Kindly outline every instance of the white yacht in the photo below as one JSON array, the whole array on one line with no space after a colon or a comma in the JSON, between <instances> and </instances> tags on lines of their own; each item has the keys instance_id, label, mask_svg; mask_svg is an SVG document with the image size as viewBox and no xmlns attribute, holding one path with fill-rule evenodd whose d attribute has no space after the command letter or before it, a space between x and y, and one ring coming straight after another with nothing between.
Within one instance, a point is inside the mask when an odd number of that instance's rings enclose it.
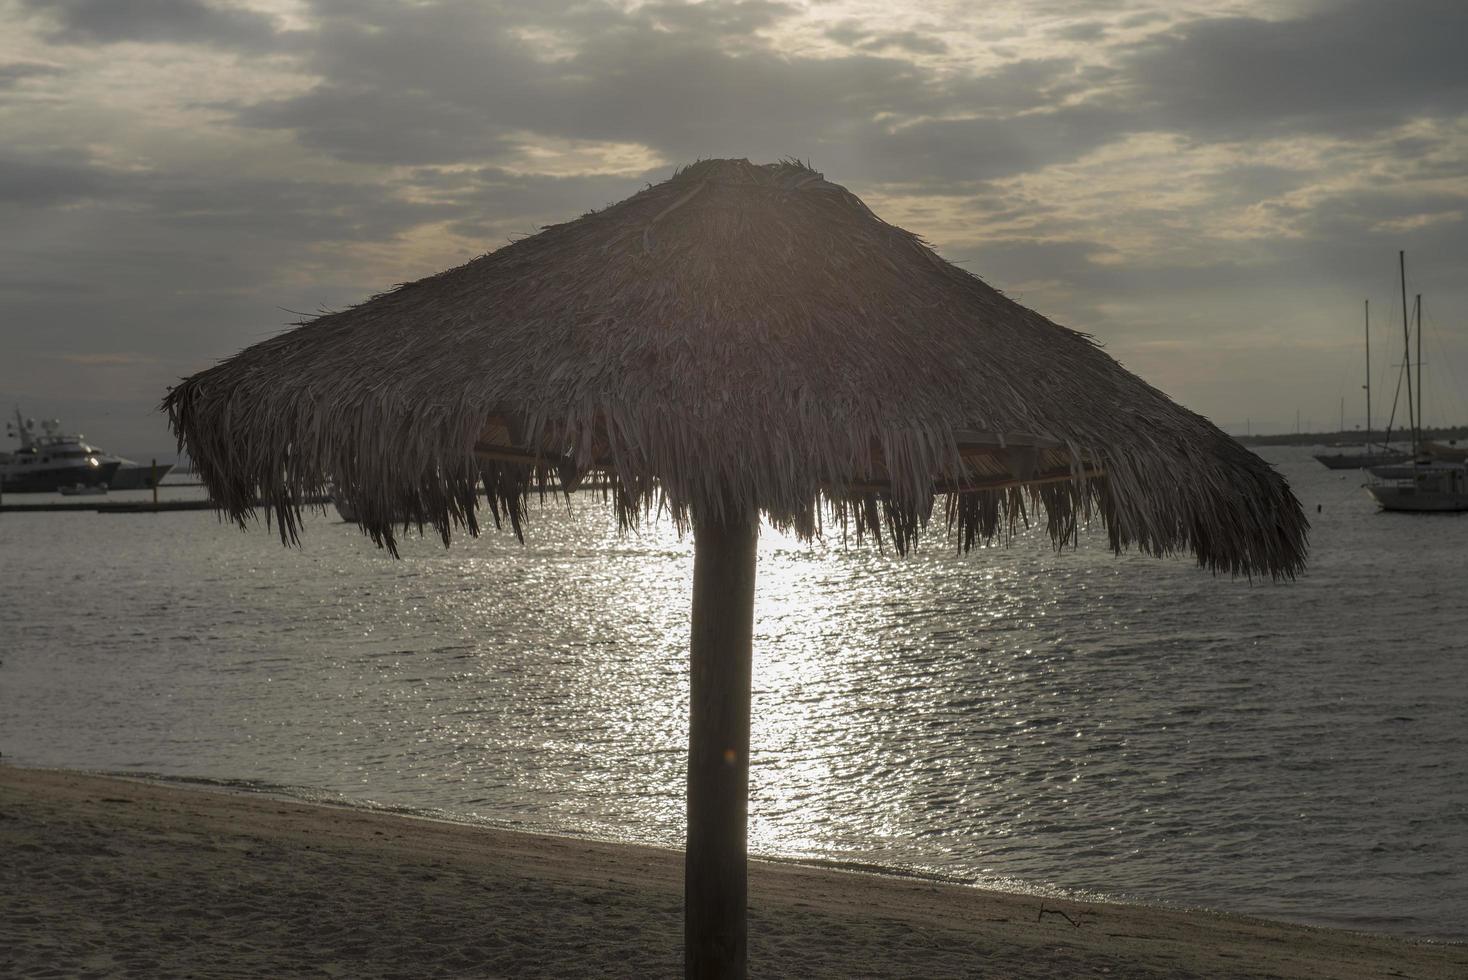
<instances>
[{"instance_id":1,"label":"white yacht","mask_svg":"<svg viewBox=\"0 0 1468 980\"><path fill-rule=\"evenodd\" d=\"M59 420L42 420L38 433L36 420L24 418L17 408L14 420L8 424L9 434L20 441L19 449L9 453L0 453L0 490L7 492L56 492L62 488L102 486L112 490L149 489L172 469L171 463L154 467L111 454L87 443L82 435L62 433Z\"/></svg>"}]
</instances>

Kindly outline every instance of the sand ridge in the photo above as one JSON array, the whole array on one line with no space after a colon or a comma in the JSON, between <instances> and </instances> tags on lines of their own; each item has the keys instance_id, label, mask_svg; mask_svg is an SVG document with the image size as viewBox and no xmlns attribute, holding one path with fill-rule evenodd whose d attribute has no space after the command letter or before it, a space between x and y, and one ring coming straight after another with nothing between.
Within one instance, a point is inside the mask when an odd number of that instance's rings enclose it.
<instances>
[{"instance_id":1,"label":"sand ridge","mask_svg":"<svg viewBox=\"0 0 1468 980\"><path fill-rule=\"evenodd\" d=\"M385 813L77 773L0 766L0 977L91 977L672 977L680 975L682 854L668 850L496 830ZM1242 917L1010 895L963 886L755 861L750 868L750 973L754 977L1238 978L1468 977L1468 948L1288 925Z\"/></svg>"}]
</instances>

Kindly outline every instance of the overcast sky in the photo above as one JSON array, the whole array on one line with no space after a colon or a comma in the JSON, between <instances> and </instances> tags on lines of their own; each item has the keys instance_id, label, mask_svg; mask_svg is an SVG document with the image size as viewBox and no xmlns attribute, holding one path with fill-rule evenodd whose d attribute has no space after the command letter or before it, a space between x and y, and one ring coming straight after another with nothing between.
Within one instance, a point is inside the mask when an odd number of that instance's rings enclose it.
<instances>
[{"instance_id":1,"label":"overcast sky","mask_svg":"<svg viewBox=\"0 0 1468 980\"><path fill-rule=\"evenodd\" d=\"M1362 300L1373 301L1377 407L1390 400L1401 341L1396 250L1407 249L1410 290L1426 294L1429 421L1468 423L1468 4L1461 0L1164 3L1157 0L666 2L648 3L337 0L0 0L0 407L60 417L109 449L147 457L173 448L156 406L169 384L318 310L343 307L620 198L700 157L801 158L859 195L882 217L925 236L942 254L1058 322L1092 334L1124 365L1232 432L1294 429L1295 418L1333 428L1344 396L1349 426L1362 423Z\"/></svg>"}]
</instances>

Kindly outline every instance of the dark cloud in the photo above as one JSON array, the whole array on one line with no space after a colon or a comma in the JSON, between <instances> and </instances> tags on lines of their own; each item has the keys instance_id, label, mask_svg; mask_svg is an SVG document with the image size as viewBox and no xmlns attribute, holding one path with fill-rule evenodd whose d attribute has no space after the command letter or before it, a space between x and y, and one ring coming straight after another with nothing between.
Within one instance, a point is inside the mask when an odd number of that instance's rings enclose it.
<instances>
[{"instance_id":1,"label":"dark cloud","mask_svg":"<svg viewBox=\"0 0 1468 980\"><path fill-rule=\"evenodd\" d=\"M0 157L0 206L9 207L11 220L18 221L20 212L39 213L61 206L89 205L111 223L135 223L142 217L181 233L207 232L278 237L300 243L385 240L423 223L450 218L462 213L455 205L408 199L376 183L251 178L227 173L159 170L142 172L111 169L72 151L43 155Z\"/></svg>"},{"instance_id":2,"label":"dark cloud","mask_svg":"<svg viewBox=\"0 0 1468 980\"><path fill-rule=\"evenodd\" d=\"M865 149L878 180L902 180L904 173L915 172L958 181L988 180L1075 159L1126 132L1132 118L1124 111L1089 105L1003 117L924 121L878 137Z\"/></svg>"},{"instance_id":3,"label":"dark cloud","mask_svg":"<svg viewBox=\"0 0 1468 980\"><path fill-rule=\"evenodd\" d=\"M125 42L196 43L253 49L271 46L280 40L274 19L256 11L198 0L22 0L24 7L49 22L48 40L59 43L92 45Z\"/></svg>"},{"instance_id":4,"label":"dark cloud","mask_svg":"<svg viewBox=\"0 0 1468 980\"><path fill-rule=\"evenodd\" d=\"M1109 25L1103 22L1095 21L1087 21L1063 26L1053 31L1051 35L1061 40L1080 42L1087 42L1101 40L1109 31Z\"/></svg>"},{"instance_id":5,"label":"dark cloud","mask_svg":"<svg viewBox=\"0 0 1468 980\"><path fill-rule=\"evenodd\" d=\"M246 235L265 240L287 240L297 244L387 241L419 225L453 217L462 212L455 203L418 201L405 198L378 184L232 177L214 174L203 176L176 173L154 175L138 201L179 233Z\"/></svg>"},{"instance_id":6,"label":"dark cloud","mask_svg":"<svg viewBox=\"0 0 1468 980\"><path fill-rule=\"evenodd\" d=\"M937 36L908 30L896 32L875 34L862 41L859 46L864 50L873 51L884 51L893 49L913 54L942 54L948 51L948 44Z\"/></svg>"},{"instance_id":7,"label":"dark cloud","mask_svg":"<svg viewBox=\"0 0 1468 980\"><path fill-rule=\"evenodd\" d=\"M1212 176L1208 184L1210 202L1232 207L1243 206L1278 197L1311 184L1319 176L1312 171L1269 164L1252 163L1229 167Z\"/></svg>"},{"instance_id":8,"label":"dark cloud","mask_svg":"<svg viewBox=\"0 0 1468 980\"><path fill-rule=\"evenodd\" d=\"M1017 59L1003 64L984 74L944 82L945 97L956 107L975 113L1008 115L1029 110L1057 106L1072 96L1103 86L1115 74L1108 68L1083 66L1071 58L1049 58ZM1117 117L1112 112L1111 118L1114 123Z\"/></svg>"},{"instance_id":9,"label":"dark cloud","mask_svg":"<svg viewBox=\"0 0 1468 980\"><path fill-rule=\"evenodd\" d=\"M1084 285L1091 289L1104 288L1115 274L1116 266L1097 262L1115 255L1115 248L1102 242L1087 240L1041 240L1013 237L998 237L956 248L952 252L964 266L1000 288L1015 289L1025 283L1053 281Z\"/></svg>"},{"instance_id":10,"label":"dark cloud","mask_svg":"<svg viewBox=\"0 0 1468 980\"><path fill-rule=\"evenodd\" d=\"M94 166L82 155L74 152L58 152L45 156L36 155L0 157L0 203L43 208L85 200L113 196L121 192L128 182L127 176L115 174Z\"/></svg>"},{"instance_id":11,"label":"dark cloud","mask_svg":"<svg viewBox=\"0 0 1468 980\"><path fill-rule=\"evenodd\" d=\"M906 115L938 105L929 77L904 60L860 54L825 59L794 59L766 50L731 57L697 37L657 44L637 33L629 32L590 41L568 67L577 75L544 110L541 131L611 140L626 139L655 147L675 161L713 155L774 157L818 154L870 126L883 113Z\"/></svg>"},{"instance_id":12,"label":"dark cloud","mask_svg":"<svg viewBox=\"0 0 1468 980\"><path fill-rule=\"evenodd\" d=\"M1117 23L1119 27L1131 29L1169 21L1169 16L1165 13L1158 11L1143 11L1126 16Z\"/></svg>"},{"instance_id":13,"label":"dark cloud","mask_svg":"<svg viewBox=\"0 0 1468 980\"><path fill-rule=\"evenodd\" d=\"M705 36L739 36L775 26L781 21L800 13L800 8L790 4L760 0L743 0L730 3L647 3L637 9L635 16L639 19L666 29L695 32Z\"/></svg>"},{"instance_id":14,"label":"dark cloud","mask_svg":"<svg viewBox=\"0 0 1468 980\"><path fill-rule=\"evenodd\" d=\"M541 111L565 70L535 58L532 48L512 32L526 25L488 6L468 2L413 6L367 2L360 4L318 3L318 22L308 60L322 82L302 95L238 108L238 121L245 126L293 130L303 144L354 162L418 164L492 160L513 147L502 138L512 130L540 129Z\"/></svg>"},{"instance_id":15,"label":"dark cloud","mask_svg":"<svg viewBox=\"0 0 1468 980\"><path fill-rule=\"evenodd\" d=\"M13 88L28 79L62 75L66 71L60 66L48 63L34 62L10 62L0 64L0 89Z\"/></svg>"},{"instance_id":16,"label":"dark cloud","mask_svg":"<svg viewBox=\"0 0 1468 980\"><path fill-rule=\"evenodd\" d=\"M1348 0L1291 20L1274 21L1239 17L1192 20L1148 40L1127 57L1124 68L1144 111L1160 127L1188 133L1240 137L1305 131L1344 134L1391 127L1417 117L1457 117L1468 113L1468 59L1463 56L1463 39L1468 36L1468 5L1459 0L1403 0L1388 4L1370 0Z\"/></svg>"},{"instance_id":17,"label":"dark cloud","mask_svg":"<svg viewBox=\"0 0 1468 980\"><path fill-rule=\"evenodd\" d=\"M294 130L303 142L349 160L411 164L502 161L518 132L580 140L640 143L680 160L719 154L774 156L815 153L883 113L909 114L943 108L944 95L931 78L905 60L862 54L831 58L789 58L760 43L733 51L721 39L730 22L704 14L673 30L652 11L621 15L601 7L589 23L573 12L555 24L572 53L552 60L542 59L518 32L544 26L538 20L514 19L473 2L428 6L352 9L350 16L327 16L317 32L310 63L323 81L304 95L239 108L237 118L243 125Z\"/></svg>"},{"instance_id":18,"label":"dark cloud","mask_svg":"<svg viewBox=\"0 0 1468 980\"><path fill-rule=\"evenodd\" d=\"M1380 247L1412 238L1440 253L1431 261L1449 264L1458 261L1468 243L1468 188L1456 193L1408 188L1397 188L1336 194L1323 197L1309 209L1297 216L1296 228L1310 238L1325 241L1340 239L1370 240ZM1453 241L1456 246L1442 252L1442 242Z\"/></svg>"},{"instance_id":19,"label":"dark cloud","mask_svg":"<svg viewBox=\"0 0 1468 980\"><path fill-rule=\"evenodd\" d=\"M514 173L490 166L473 170L440 171L431 169L418 169L408 179L413 190L452 199L460 217L450 225L450 230L480 242L488 249L501 243L496 237L511 232L522 234L537 231L542 222L568 220L593 209L599 209L630 196L651 181L663 179L669 174L665 171L644 174L556 176Z\"/></svg>"},{"instance_id":20,"label":"dark cloud","mask_svg":"<svg viewBox=\"0 0 1468 980\"><path fill-rule=\"evenodd\" d=\"M912 54L926 54L933 55L946 53L949 49L947 43L937 36L909 30L905 31L876 34L868 37L861 42L859 46L864 51L880 51L895 50Z\"/></svg>"},{"instance_id":21,"label":"dark cloud","mask_svg":"<svg viewBox=\"0 0 1468 980\"><path fill-rule=\"evenodd\" d=\"M243 108L237 115L238 123L255 128L293 130L302 144L347 161L380 164L417 164L496 159L516 148L506 136L510 129L490 107L460 104L420 89L400 89L324 83L302 96Z\"/></svg>"},{"instance_id":22,"label":"dark cloud","mask_svg":"<svg viewBox=\"0 0 1468 980\"><path fill-rule=\"evenodd\" d=\"M863 22L853 19L848 19L836 23L825 29L824 33L826 37L838 43L853 46L857 45L864 39L870 36L872 32Z\"/></svg>"},{"instance_id":23,"label":"dark cloud","mask_svg":"<svg viewBox=\"0 0 1468 980\"><path fill-rule=\"evenodd\" d=\"M877 52L892 49L918 55L946 53L949 49L948 43L935 33L910 30L887 32L875 29L859 21L848 19L830 26L824 32L825 36L841 44L864 51Z\"/></svg>"},{"instance_id":24,"label":"dark cloud","mask_svg":"<svg viewBox=\"0 0 1468 980\"><path fill-rule=\"evenodd\" d=\"M800 57L783 53L756 39L732 50L723 40L724 31L777 20L788 11L778 5L737 5L721 16L718 4L696 15L663 4L625 14L603 8L557 12L556 35L566 51L552 60L541 57L519 35L548 24L468 2L427 6L328 7L315 35L310 62L322 81L302 95L236 108L242 125L294 131L302 143L346 160L386 164L504 164L526 135L646 145L674 162L715 155L815 157L852 179L895 179L956 149L937 171L956 180L989 177L1077 157L1132 126L1116 108L1078 104L1050 111L1055 103L1105 85L1110 72L1061 59L1023 59L981 75L953 78L900 58L856 51L839 57ZM897 37L844 24L828 32L860 45ZM1002 124L1001 117L1030 110L1043 110Z\"/></svg>"},{"instance_id":25,"label":"dark cloud","mask_svg":"<svg viewBox=\"0 0 1468 980\"><path fill-rule=\"evenodd\" d=\"M265 337L295 317L279 307L306 312L349 304L397 280L364 273L352 247L388 244L421 224L465 217L463 204L413 200L379 184L247 177L222 169L117 171L84 159L52 155L47 159L7 159L0 163L0 223L7 231L0 243L0 317L22 328L9 340L7 361L25 365L52 353L120 349L162 353L159 367L138 366L160 391L164 381L225 351ZM64 373L57 367L19 373L0 368L0 381L22 388ZM395 273L404 278L437 270L411 267L406 261Z\"/></svg>"}]
</instances>

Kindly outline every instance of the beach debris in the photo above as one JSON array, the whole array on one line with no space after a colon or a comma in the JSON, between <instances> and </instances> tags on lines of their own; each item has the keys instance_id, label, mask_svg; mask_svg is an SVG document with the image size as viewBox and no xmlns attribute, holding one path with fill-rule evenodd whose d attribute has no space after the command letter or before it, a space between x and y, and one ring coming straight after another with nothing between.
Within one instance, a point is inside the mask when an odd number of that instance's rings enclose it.
<instances>
[{"instance_id":1,"label":"beach debris","mask_svg":"<svg viewBox=\"0 0 1468 980\"><path fill-rule=\"evenodd\" d=\"M1099 914L1092 910L1077 910L1074 915L1058 908L1049 908L1042 903L1039 907L1036 919L1037 923L1042 921L1046 915L1059 916L1075 928L1080 930L1087 917L1096 918Z\"/></svg>"}]
</instances>

